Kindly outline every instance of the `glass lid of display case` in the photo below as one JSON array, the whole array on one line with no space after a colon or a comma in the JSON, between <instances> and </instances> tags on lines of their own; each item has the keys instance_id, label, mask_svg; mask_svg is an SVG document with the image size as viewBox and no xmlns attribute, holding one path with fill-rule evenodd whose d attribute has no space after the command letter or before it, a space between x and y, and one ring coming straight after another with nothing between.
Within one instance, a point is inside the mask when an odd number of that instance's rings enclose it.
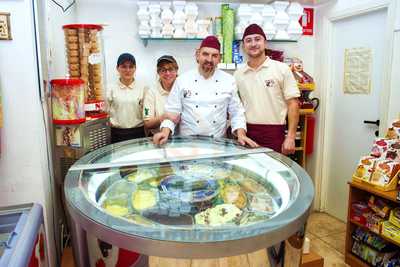
<instances>
[{"instance_id":1,"label":"glass lid of display case","mask_svg":"<svg viewBox=\"0 0 400 267\"><path fill-rule=\"evenodd\" d=\"M198 137L176 137L164 146L156 146L146 138L133 140L119 143L102 148L91 153L90 159L84 161L80 161L73 165L70 170L82 170L129 166L135 164L143 165L147 164L195 159L213 158L252 154L263 152L268 152L273 150L266 148L248 149L234 143L233 140L225 139L213 139L211 143L209 137L196 136Z\"/></svg>"},{"instance_id":2,"label":"glass lid of display case","mask_svg":"<svg viewBox=\"0 0 400 267\"><path fill-rule=\"evenodd\" d=\"M65 188L67 200L72 207L91 219L111 229L141 237L159 240L191 242L209 242L244 238L264 233L275 228L308 209L313 197L313 188L308 177L296 164L278 154L266 149L246 149L227 139L195 138L187 138L177 137L163 147L154 146L148 139L143 139L125 142L103 148L82 158L70 170L66 178Z\"/></svg>"}]
</instances>

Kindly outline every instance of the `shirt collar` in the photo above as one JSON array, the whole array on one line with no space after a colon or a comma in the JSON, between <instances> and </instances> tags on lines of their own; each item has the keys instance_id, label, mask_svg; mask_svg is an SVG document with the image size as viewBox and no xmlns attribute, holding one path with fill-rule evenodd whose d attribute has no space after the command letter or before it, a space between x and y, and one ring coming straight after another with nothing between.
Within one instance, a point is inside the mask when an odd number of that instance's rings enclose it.
<instances>
[{"instance_id":1,"label":"shirt collar","mask_svg":"<svg viewBox=\"0 0 400 267\"><path fill-rule=\"evenodd\" d=\"M162 86L161 82L162 81L158 80L157 87L158 87L158 91L159 91L161 95L169 95L170 92L165 90Z\"/></svg>"},{"instance_id":2,"label":"shirt collar","mask_svg":"<svg viewBox=\"0 0 400 267\"><path fill-rule=\"evenodd\" d=\"M213 75L206 79L205 77L201 75L199 70L198 69L197 67L196 72L196 79L205 80L203 81L217 80L219 76L217 75L219 75L219 71L221 71L217 68L216 68L213 74Z\"/></svg>"},{"instance_id":3,"label":"shirt collar","mask_svg":"<svg viewBox=\"0 0 400 267\"><path fill-rule=\"evenodd\" d=\"M129 85L127 86L124 84L119 80L118 79L118 84L121 90L122 89L127 89L125 88L129 89L133 89L134 88L134 84L135 80Z\"/></svg>"},{"instance_id":4,"label":"shirt collar","mask_svg":"<svg viewBox=\"0 0 400 267\"><path fill-rule=\"evenodd\" d=\"M249 70L254 71L258 71L263 68L268 68L270 66L271 60L268 56L267 56L265 60L257 69L252 68L248 65L248 61L244 68L244 72L251 71Z\"/></svg>"}]
</instances>

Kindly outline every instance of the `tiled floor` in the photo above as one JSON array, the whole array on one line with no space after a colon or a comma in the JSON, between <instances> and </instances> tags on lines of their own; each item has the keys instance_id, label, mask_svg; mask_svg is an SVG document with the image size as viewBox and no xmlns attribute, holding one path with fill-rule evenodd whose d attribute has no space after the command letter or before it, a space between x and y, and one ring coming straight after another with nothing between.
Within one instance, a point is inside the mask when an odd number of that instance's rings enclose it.
<instances>
[{"instance_id":1,"label":"tiled floor","mask_svg":"<svg viewBox=\"0 0 400 267\"><path fill-rule=\"evenodd\" d=\"M311 250L315 252L324 258L324 267L342 267L349 266L344 263L345 238L346 224L324 213L315 212L309 218L307 226L307 232L306 236L311 240ZM68 250L63 260L62 267L73 267L72 252Z\"/></svg>"},{"instance_id":2,"label":"tiled floor","mask_svg":"<svg viewBox=\"0 0 400 267\"><path fill-rule=\"evenodd\" d=\"M307 228L307 232L306 236L310 239L311 243L311 251L315 252L324 258L324 267L333 267L350 266L344 263L345 240L346 224L330 216L325 213L321 213L315 212L309 217Z\"/></svg>"}]
</instances>

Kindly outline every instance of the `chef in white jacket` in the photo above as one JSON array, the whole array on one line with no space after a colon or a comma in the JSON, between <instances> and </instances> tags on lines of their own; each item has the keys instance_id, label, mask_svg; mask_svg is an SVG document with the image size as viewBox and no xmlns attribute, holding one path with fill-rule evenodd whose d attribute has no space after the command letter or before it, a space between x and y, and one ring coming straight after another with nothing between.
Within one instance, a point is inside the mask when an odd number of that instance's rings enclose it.
<instances>
[{"instance_id":1,"label":"chef in white jacket","mask_svg":"<svg viewBox=\"0 0 400 267\"><path fill-rule=\"evenodd\" d=\"M178 77L167 100L165 107L165 111L170 119L165 120L160 124L161 131L152 137L155 144L164 144L167 140L170 134L174 133L176 124L179 122L179 134L184 135L204 135L217 138L224 137L227 129L228 113L230 121L233 135L237 136L239 144L254 147L258 147L256 143L246 136L246 122L243 107L238 96L236 83L234 77L216 68L220 60L220 44L218 40L215 36L209 36L202 41L199 49L196 52L196 60L198 64L198 68L189 71Z\"/></svg>"}]
</instances>

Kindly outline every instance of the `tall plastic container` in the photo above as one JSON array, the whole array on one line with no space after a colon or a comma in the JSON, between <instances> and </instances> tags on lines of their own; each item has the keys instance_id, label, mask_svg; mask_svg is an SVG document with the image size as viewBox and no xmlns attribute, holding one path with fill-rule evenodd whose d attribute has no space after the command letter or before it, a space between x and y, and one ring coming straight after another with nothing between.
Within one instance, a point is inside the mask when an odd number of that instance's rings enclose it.
<instances>
[{"instance_id":1,"label":"tall plastic container","mask_svg":"<svg viewBox=\"0 0 400 267\"><path fill-rule=\"evenodd\" d=\"M53 123L62 125L67 124L79 124L85 122L84 99L84 81L80 79L56 79L50 81L52 88L51 94L52 104L52 109Z\"/></svg>"},{"instance_id":2,"label":"tall plastic container","mask_svg":"<svg viewBox=\"0 0 400 267\"><path fill-rule=\"evenodd\" d=\"M69 24L63 26L65 38L66 50L66 58L69 76L73 78L79 78L84 81L85 97L85 110L87 118L101 118L106 117L104 96L105 75L105 71L104 56L102 46L102 34L103 28L101 25L93 24Z\"/></svg>"}]
</instances>

